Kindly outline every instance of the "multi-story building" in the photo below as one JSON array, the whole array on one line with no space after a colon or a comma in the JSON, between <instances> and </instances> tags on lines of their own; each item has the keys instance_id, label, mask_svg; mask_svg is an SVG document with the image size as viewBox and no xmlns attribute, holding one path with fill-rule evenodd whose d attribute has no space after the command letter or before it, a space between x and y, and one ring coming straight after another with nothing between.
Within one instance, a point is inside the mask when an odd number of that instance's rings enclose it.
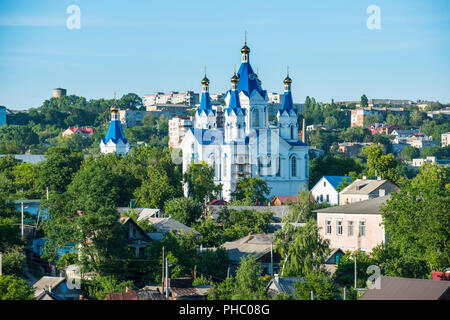
<instances>
[{"instance_id":1,"label":"multi-story building","mask_svg":"<svg viewBox=\"0 0 450 320\"><path fill-rule=\"evenodd\" d=\"M382 214L380 208L391 197L389 195L362 201L317 210L317 222L320 237L329 241L330 248L338 248L344 251L348 250L352 252L358 250L369 252L379 244L386 242L386 233L382 221Z\"/></svg>"},{"instance_id":2,"label":"multi-story building","mask_svg":"<svg viewBox=\"0 0 450 320\"><path fill-rule=\"evenodd\" d=\"M162 104L183 104L192 107L199 103L199 94L192 91L186 91L183 93L172 91L167 94L162 92L158 92L154 94L145 95L142 100L144 105L148 110L148 107L155 106Z\"/></svg>"},{"instance_id":3,"label":"multi-story building","mask_svg":"<svg viewBox=\"0 0 450 320\"><path fill-rule=\"evenodd\" d=\"M271 103L282 104L283 100L283 96L284 95L273 92L269 92L268 95L268 103Z\"/></svg>"},{"instance_id":4,"label":"multi-story building","mask_svg":"<svg viewBox=\"0 0 450 320\"><path fill-rule=\"evenodd\" d=\"M450 118L450 107L446 107L448 108L432 111L427 112L427 116L430 118L434 119L441 115L445 118L447 119Z\"/></svg>"},{"instance_id":5,"label":"multi-story building","mask_svg":"<svg viewBox=\"0 0 450 320\"><path fill-rule=\"evenodd\" d=\"M56 88L52 90L52 97L55 98L59 98L65 96L66 96L67 92L67 90L62 88Z\"/></svg>"},{"instance_id":6,"label":"multi-story building","mask_svg":"<svg viewBox=\"0 0 450 320\"><path fill-rule=\"evenodd\" d=\"M339 204L345 204L352 203L366 200L387 195L388 195L392 192L397 192L400 190L395 184L388 180L379 177L375 180L376 179L367 179L367 177L363 177L363 179L357 179L341 191L339 193Z\"/></svg>"},{"instance_id":7,"label":"multi-story building","mask_svg":"<svg viewBox=\"0 0 450 320\"><path fill-rule=\"evenodd\" d=\"M292 79L288 75L284 80L284 94L283 103L277 114L277 127L269 126L268 98L267 91L263 90L257 76L253 71L249 61L250 49L245 45L242 49L242 62L238 72L231 77L232 88L226 94L225 101L226 105L221 116L212 106L209 94L209 79L205 77L202 81L202 92L200 105L195 114L195 126L187 132L180 146L183 152L183 173L187 170L191 163L198 163L204 161L214 169L214 182L222 185L221 197L228 201L236 187L237 182L242 178L248 176L254 177L258 176L266 180L271 191L269 197L276 195L297 195L299 190L308 188L309 168L308 146L298 138L297 111L294 107L291 90ZM223 118L223 128L218 127L218 117ZM188 188L186 184L184 193L188 194Z\"/></svg>"},{"instance_id":8,"label":"multi-story building","mask_svg":"<svg viewBox=\"0 0 450 320\"><path fill-rule=\"evenodd\" d=\"M410 112L401 107L397 108L377 107L370 106L366 108L359 108L351 110L351 127L356 126L360 126L360 127L364 126L364 118L370 115L380 115L384 120L389 112L396 114L408 113Z\"/></svg>"},{"instance_id":9,"label":"multi-story building","mask_svg":"<svg viewBox=\"0 0 450 320\"><path fill-rule=\"evenodd\" d=\"M441 134L441 147L444 147L450 145L450 132L445 133ZM0 121L0 125L1 127L1 123Z\"/></svg>"},{"instance_id":10,"label":"multi-story building","mask_svg":"<svg viewBox=\"0 0 450 320\"><path fill-rule=\"evenodd\" d=\"M128 109L124 110L120 110L119 113L120 122L121 122L123 128L130 128L135 126L141 123L146 114L149 114L149 112L141 110L135 110Z\"/></svg>"},{"instance_id":11,"label":"multi-story building","mask_svg":"<svg viewBox=\"0 0 450 320\"><path fill-rule=\"evenodd\" d=\"M189 129L193 128L194 122L194 117L188 116L175 116L170 120L168 125L169 133L169 147L174 148L178 148L184 137L186 133Z\"/></svg>"}]
</instances>

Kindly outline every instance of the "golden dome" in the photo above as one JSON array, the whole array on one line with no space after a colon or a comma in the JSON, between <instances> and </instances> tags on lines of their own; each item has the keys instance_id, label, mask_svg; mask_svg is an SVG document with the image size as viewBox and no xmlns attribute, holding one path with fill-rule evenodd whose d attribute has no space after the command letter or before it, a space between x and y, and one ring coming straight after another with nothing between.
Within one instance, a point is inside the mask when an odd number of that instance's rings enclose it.
<instances>
[{"instance_id":1,"label":"golden dome","mask_svg":"<svg viewBox=\"0 0 450 320\"><path fill-rule=\"evenodd\" d=\"M291 84L292 82L292 80L289 76L288 74L284 80L284 84Z\"/></svg>"},{"instance_id":2,"label":"golden dome","mask_svg":"<svg viewBox=\"0 0 450 320\"><path fill-rule=\"evenodd\" d=\"M205 76L202 80L202 82L201 80L202 85L209 85L210 81L209 80L206 76L205 74Z\"/></svg>"},{"instance_id":3,"label":"golden dome","mask_svg":"<svg viewBox=\"0 0 450 320\"><path fill-rule=\"evenodd\" d=\"M243 54L248 54L250 53L250 49L246 44L242 47L241 52Z\"/></svg>"},{"instance_id":4,"label":"golden dome","mask_svg":"<svg viewBox=\"0 0 450 320\"><path fill-rule=\"evenodd\" d=\"M239 82L239 78L237 74L235 72L232 78L231 77L231 82L235 84Z\"/></svg>"}]
</instances>

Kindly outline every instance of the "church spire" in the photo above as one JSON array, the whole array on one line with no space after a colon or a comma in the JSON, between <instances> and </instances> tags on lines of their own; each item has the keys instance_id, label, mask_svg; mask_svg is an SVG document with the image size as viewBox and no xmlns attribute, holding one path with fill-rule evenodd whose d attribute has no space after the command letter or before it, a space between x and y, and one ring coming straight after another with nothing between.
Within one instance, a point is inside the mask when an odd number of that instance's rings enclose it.
<instances>
[{"instance_id":1,"label":"church spire","mask_svg":"<svg viewBox=\"0 0 450 320\"><path fill-rule=\"evenodd\" d=\"M287 75L283 82L284 82L284 93L283 102L280 111L280 113L282 113L286 110L289 114L294 109L292 96L291 89L292 80L289 76L289 67L287 67Z\"/></svg>"},{"instance_id":2,"label":"church spire","mask_svg":"<svg viewBox=\"0 0 450 320\"><path fill-rule=\"evenodd\" d=\"M232 87L231 91L230 92L230 98L228 106L226 110L228 110L227 111L229 115L231 111L235 111L236 115L238 113L241 108L240 103L238 89L239 77L236 73L236 69L231 79Z\"/></svg>"},{"instance_id":3,"label":"church spire","mask_svg":"<svg viewBox=\"0 0 450 320\"><path fill-rule=\"evenodd\" d=\"M212 112L212 106L210 97L209 92L209 84L210 82L206 75L206 66L205 69L205 73L204 77L201 82L202 84L202 91L200 107L199 106L198 112L200 113L204 110L208 115L211 110Z\"/></svg>"},{"instance_id":4,"label":"church spire","mask_svg":"<svg viewBox=\"0 0 450 320\"><path fill-rule=\"evenodd\" d=\"M250 49L247 45L247 31L245 31L245 43L241 50L242 56L242 63L248 63L249 61L249 57Z\"/></svg>"}]
</instances>

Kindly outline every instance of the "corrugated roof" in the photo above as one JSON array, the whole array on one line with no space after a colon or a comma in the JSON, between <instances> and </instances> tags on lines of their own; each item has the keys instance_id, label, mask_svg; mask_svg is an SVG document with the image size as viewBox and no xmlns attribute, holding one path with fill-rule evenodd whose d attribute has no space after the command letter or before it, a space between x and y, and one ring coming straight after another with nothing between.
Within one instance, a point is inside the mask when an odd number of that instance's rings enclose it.
<instances>
[{"instance_id":1,"label":"corrugated roof","mask_svg":"<svg viewBox=\"0 0 450 320\"><path fill-rule=\"evenodd\" d=\"M450 281L405 278L384 276L381 276L379 289L368 289L358 300L438 300L444 298L444 293L449 298L446 293L449 289L450 285Z\"/></svg>"},{"instance_id":2,"label":"corrugated roof","mask_svg":"<svg viewBox=\"0 0 450 320\"><path fill-rule=\"evenodd\" d=\"M200 233L193 229L192 229L170 217L166 218L147 218L150 224L151 224L157 228L158 232L165 233L170 232L176 230L181 231L185 231L189 233L193 233L198 234Z\"/></svg>"},{"instance_id":3,"label":"corrugated roof","mask_svg":"<svg viewBox=\"0 0 450 320\"><path fill-rule=\"evenodd\" d=\"M332 213L355 214L381 214L380 207L386 203L386 201L390 199L390 195L386 195L388 196L379 197L367 200L365 200L348 204L339 206L334 206L318 210L314 210L315 212L320 213Z\"/></svg>"}]
</instances>

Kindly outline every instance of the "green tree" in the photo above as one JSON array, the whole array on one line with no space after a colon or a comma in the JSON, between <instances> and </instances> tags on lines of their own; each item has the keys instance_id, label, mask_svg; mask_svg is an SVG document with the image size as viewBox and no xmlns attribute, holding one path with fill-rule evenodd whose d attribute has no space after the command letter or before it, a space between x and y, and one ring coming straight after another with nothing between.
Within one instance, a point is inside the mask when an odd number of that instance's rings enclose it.
<instances>
[{"instance_id":1,"label":"green tree","mask_svg":"<svg viewBox=\"0 0 450 320\"><path fill-rule=\"evenodd\" d=\"M176 220L186 225L191 226L196 220L200 218L201 214L201 209L195 201L189 198L175 198L170 200L166 201L164 208L165 215L166 217L171 216Z\"/></svg>"},{"instance_id":2,"label":"green tree","mask_svg":"<svg viewBox=\"0 0 450 320\"><path fill-rule=\"evenodd\" d=\"M83 291L87 294L88 297L93 298L99 300L104 300L107 294L112 293L117 293L126 292L127 288L134 288L133 281L120 281L112 276L100 276L95 278L91 281L83 281L82 286Z\"/></svg>"},{"instance_id":3,"label":"green tree","mask_svg":"<svg viewBox=\"0 0 450 320\"><path fill-rule=\"evenodd\" d=\"M404 178L399 175L397 169L399 162L394 156L393 154L384 155L382 148L376 145L370 145L372 146L363 147L363 154L367 156L368 173L373 176L375 175L391 181L395 184L400 185L404 182Z\"/></svg>"},{"instance_id":4,"label":"green tree","mask_svg":"<svg viewBox=\"0 0 450 320\"><path fill-rule=\"evenodd\" d=\"M23 275L24 268L26 260L26 257L21 247L13 247L4 252L2 256L3 270L4 274L14 275L19 276Z\"/></svg>"},{"instance_id":5,"label":"green tree","mask_svg":"<svg viewBox=\"0 0 450 320\"><path fill-rule=\"evenodd\" d=\"M215 283L208 291L208 300L231 300L235 291L236 291L236 283L234 277L230 277L225 280L219 283Z\"/></svg>"},{"instance_id":6,"label":"green tree","mask_svg":"<svg viewBox=\"0 0 450 320\"><path fill-rule=\"evenodd\" d=\"M369 276L367 273L367 269L370 265L375 264L373 260L364 251L358 250L354 252L347 251L344 256L341 257L334 275L337 284L338 284L342 287L346 286L348 288L354 286L354 257L356 254L357 264L357 282L358 288L366 288L366 282Z\"/></svg>"},{"instance_id":7,"label":"green tree","mask_svg":"<svg viewBox=\"0 0 450 320\"><path fill-rule=\"evenodd\" d=\"M447 167L425 163L420 169L419 174L401 189L400 193L394 193L382 211L383 223L387 232L389 243L400 257L413 257L419 260L425 260L429 270L441 270L450 264L450 253L449 249L450 233L450 187ZM427 274L422 274L423 278Z\"/></svg>"},{"instance_id":8,"label":"green tree","mask_svg":"<svg viewBox=\"0 0 450 320\"><path fill-rule=\"evenodd\" d=\"M267 184L267 181L262 179L258 177L245 177L240 179L236 185L236 190L232 193L232 197L237 200L251 199L251 203L255 204L257 200L260 203L264 203L268 201L267 198L270 192L270 189Z\"/></svg>"},{"instance_id":9,"label":"green tree","mask_svg":"<svg viewBox=\"0 0 450 320\"><path fill-rule=\"evenodd\" d=\"M232 300L263 300L267 299L265 287L265 283L260 278L262 271L262 267L261 263L257 261L255 255L250 255L245 257L241 258L240 265L236 272L236 286L232 296Z\"/></svg>"},{"instance_id":10,"label":"green tree","mask_svg":"<svg viewBox=\"0 0 450 320\"><path fill-rule=\"evenodd\" d=\"M311 292L313 292L314 300L333 300L337 299L338 293L338 289L334 284L331 278L323 272L317 272L315 273L310 273L306 275L304 281L299 281L294 284L296 296L301 300L311 300Z\"/></svg>"},{"instance_id":11,"label":"green tree","mask_svg":"<svg viewBox=\"0 0 450 320\"><path fill-rule=\"evenodd\" d=\"M9 248L14 246L23 244L22 239L21 241L20 235L19 222L17 218L3 217L0 216L0 252L3 252Z\"/></svg>"},{"instance_id":12,"label":"green tree","mask_svg":"<svg viewBox=\"0 0 450 320\"><path fill-rule=\"evenodd\" d=\"M152 208L163 208L165 202L169 200L174 198L177 194L176 190L170 183L169 177L165 171L153 166L149 166L147 172L147 179L143 181L141 187L135 191L135 196L137 197L139 205Z\"/></svg>"},{"instance_id":13,"label":"green tree","mask_svg":"<svg viewBox=\"0 0 450 320\"><path fill-rule=\"evenodd\" d=\"M275 250L280 254L282 259L281 268L281 276L306 276L307 274L322 270L326 255L329 253L329 245L328 240L323 240L319 235L319 229L315 220L312 219L303 226L294 226L290 223L286 223L281 230L275 231Z\"/></svg>"},{"instance_id":14,"label":"green tree","mask_svg":"<svg viewBox=\"0 0 450 320\"><path fill-rule=\"evenodd\" d=\"M123 109L127 109L136 110L142 108L142 98L140 98L137 94L133 93L129 93L124 95L123 95L119 101L118 100L118 105Z\"/></svg>"},{"instance_id":15,"label":"green tree","mask_svg":"<svg viewBox=\"0 0 450 320\"><path fill-rule=\"evenodd\" d=\"M209 201L217 197L223 186L214 184L214 177L215 173L213 168L208 166L204 161L200 163L192 163L186 172L184 173L183 178L184 182L187 183L188 191L189 196L195 201L203 206Z\"/></svg>"},{"instance_id":16,"label":"green tree","mask_svg":"<svg viewBox=\"0 0 450 320\"><path fill-rule=\"evenodd\" d=\"M408 146L410 145L406 146L402 149L401 154L404 158L408 160L412 160L414 158L418 158L420 155L420 150L412 146Z\"/></svg>"},{"instance_id":17,"label":"green tree","mask_svg":"<svg viewBox=\"0 0 450 320\"><path fill-rule=\"evenodd\" d=\"M223 241L232 241L254 233L268 233L268 225L272 220L272 213L268 211L261 211L242 209L244 210L231 210L227 218L223 221L223 226L224 230L223 235Z\"/></svg>"},{"instance_id":18,"label":"green tree","mask_svg":"<svg viewBox=\"0 0 450 320\"><path fill-rule=\"evenodd\" d=\"M16 276L12 275L2 275L0 278L0 300L35 300L33 289L28 286L26 281L21 279Z\"/></svg>"},{"instance_id":19,"label":"green tree","mask_svg":"<svg viewBox=\"0 0 450 320\"><path fill-rule=\"evenodd\" d=\"M365 108L368 107L368 99L364 93L361 97L360 102L360 106L361 108Z\"/></svg>"},{"instance_id":20,"label":"green tree","mask_svg":"<svg viewBox=\"0 0 450 320\"><path fill-rule=\"evenodd\" d=\"M46 160L38 168L39 175L37 184L42 191L48 187L50 191L60 193L64 192L72 180L73 176L79 169L83 160L83 155L79 153L72 153L69 149L61 147L53 147L55 148L50 148L46 154Z\"/></svg>"},{"instance_id":21,"label":"green tree","mask_svg":"<svg viewBox=\"0 0 450 320\"><path fill-rule=\"evenodd\" d=\"M217 247L221 245L224 241L223 240L224 235L223 234L223 227L218 224L213 218L209 217L193 226L195 230L197 230L202 236L202 244L208 247Z\"/></svg>"}]
</instances>

